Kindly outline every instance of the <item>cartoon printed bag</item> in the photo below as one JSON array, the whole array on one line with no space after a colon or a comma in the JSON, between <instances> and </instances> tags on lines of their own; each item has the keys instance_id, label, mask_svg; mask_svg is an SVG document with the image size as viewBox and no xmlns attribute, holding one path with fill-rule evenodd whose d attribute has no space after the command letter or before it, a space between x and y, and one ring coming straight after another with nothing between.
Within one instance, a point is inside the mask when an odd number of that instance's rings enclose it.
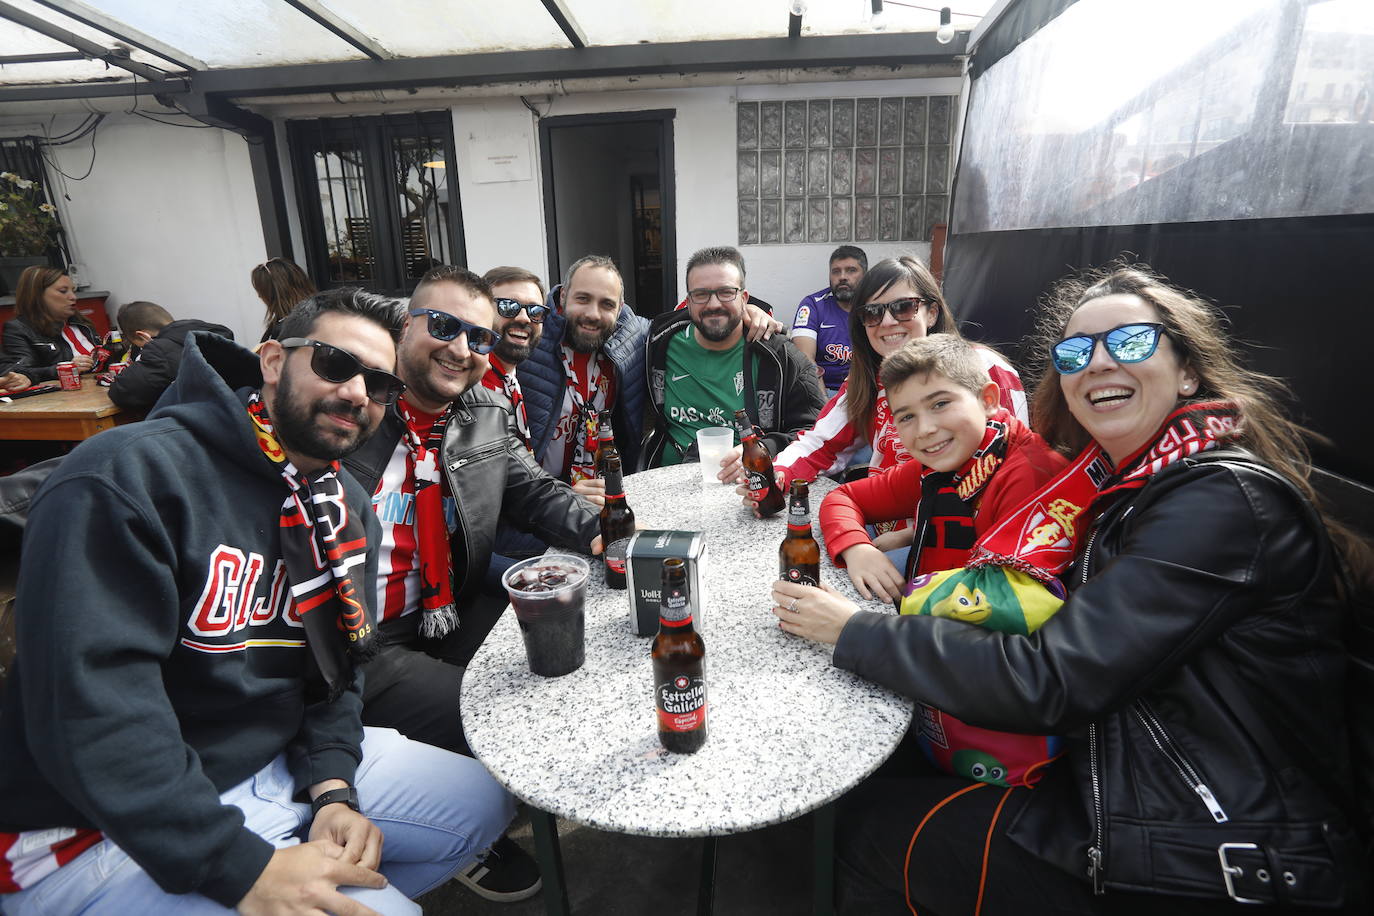
<instances>
[{"instance_id":1,"label":"cartoon printed bag","mask_svg":"<svg viewBox=\"0 0 1374 916\"><path fill-rule=\"evenodd\" d=\"M962 568L915 576L900 603L900 613L941 616L1003 632L1030 635L1062 606L1066 593L1057 579L1041 581L1021 571L1002 566L988 565L973 569ZM1027 786L1037 781L1044 764L1061 752L1061 738L1015 734L975 727L926 704L918 704L919 742L931 762L945 772L1000 786Z\"/></svg>"}]
</instances>

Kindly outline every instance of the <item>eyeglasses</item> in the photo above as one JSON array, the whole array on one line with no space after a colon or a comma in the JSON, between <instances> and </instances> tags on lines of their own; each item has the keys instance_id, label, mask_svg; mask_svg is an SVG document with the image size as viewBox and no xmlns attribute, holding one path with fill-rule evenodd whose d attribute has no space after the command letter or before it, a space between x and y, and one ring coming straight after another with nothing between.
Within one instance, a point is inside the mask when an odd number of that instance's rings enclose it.
<instances>
[{"instance_id":1,"label":"eyeglasses","mask_svg":"<svg viewBox=\"0 0 1374 916\"><path fill-rule=\"evenodd\" d=\"M858 315L864 327L874 327L881 324L885 312L891 314L895 321L902 322L910 321L918 309L924 305L937 305L936 300L924 297L900 298L886 303L869 303L859 308Z\"/></svg>"},{"instance_id":2,"label":"eyeglasses","mask_svg":"<svg viewBox=\"0 0 1374 916\"><path fill-rule=\"evenodd\" d=\"M486 354L492 351L499 339L499 335L489 328L467 322L451 314L434 310L421 308L408 311L411 316L428 316L428 332L433 338L444 341L452 341L461 334L466 334L468 347L473 353Z\"/></svg>"},{"instance_id":3,"label":"eyeglasses","mask_svg":"<svg viewBox=\"0 0 1374 916\"><path fill-rule=\"evenodd\" d=\"M545 316L550 310L547 305L539 303L521 303L514 299L499 297L494 300L498 314L503 318L512 319L519 315L522 309L526 312L530 321L536 323L542 322Z\"/></svg>"},{"instance_id":4,"label":"eyeglasses","mask_svg":"<svg viewBox=\"0 0 1374 916\"><path fill-rule=\"evenodd\" d=\"M1126 364L1140 362L1155 354L1164 325L1157 323L1132 323L1094 334L1076 335L1063 339L1052 347L1052 361L1055 369L1061 374L1074 374L1086 368L1091 361L1096 342L1102 341L1108 353L1116 362Z\"/></svg>"},{"instance_id":5,"label":"eyeglasses","mask_svg":"<svg viewBox=\"0 0 1374 916\"><path fill-rule=\"evenodd\" d=\"M352 354L345 350L320 341L306 338L289 338L279 341L281 348L289 350L307 346L315 348L311 358L311 368L317 376L326 381L336 384L346 383L361 373L368 398L381 406L393 405L407 386L394 374L378 369L366 367Z\"/></svg>"},{"instance_id":6,"label":"eyeglasses","mask_svg":"<svg viewBox=\"0 0 1374 916\"><path fill-rule=\"evenodd\" d=\"M713 294L722 304L734 301L741 289L737 287L721 287L713 289L697 289L689 290L688 295L691 302L699 305L706 304Z\"/></svg>"}]
</instances>

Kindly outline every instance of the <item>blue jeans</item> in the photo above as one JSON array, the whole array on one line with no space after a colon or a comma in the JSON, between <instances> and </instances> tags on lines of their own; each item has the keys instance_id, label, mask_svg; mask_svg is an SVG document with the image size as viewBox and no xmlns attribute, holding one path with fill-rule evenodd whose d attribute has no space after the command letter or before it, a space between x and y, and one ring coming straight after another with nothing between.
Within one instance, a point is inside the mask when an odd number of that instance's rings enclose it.
<instances>
[{"instance_id":1,"label":"blue jeans","mask_svg":"<svg viewBox=\"0 0 1374 916\"><path fill-rule=\"evenodd\" d=\"M385 834L380 870L391 883L384 889L339 888L344 894L387 916L422 912L411 900L445 881L503 834L514 813L513 799L476 760L406 739L393 729L365 728L362 760L355 781L363 811ZM36 916L40 914L224 914L233 912L198 894L170 895L160 889L119 847L106 838L31 888L0 898L0 911L11 916ZM293 782L282 753L256 774L220 795L223 802L243 810L247 827L278 848L297 845L308 832L311 806L293 801Z\"/></svg>"}]
</instances>

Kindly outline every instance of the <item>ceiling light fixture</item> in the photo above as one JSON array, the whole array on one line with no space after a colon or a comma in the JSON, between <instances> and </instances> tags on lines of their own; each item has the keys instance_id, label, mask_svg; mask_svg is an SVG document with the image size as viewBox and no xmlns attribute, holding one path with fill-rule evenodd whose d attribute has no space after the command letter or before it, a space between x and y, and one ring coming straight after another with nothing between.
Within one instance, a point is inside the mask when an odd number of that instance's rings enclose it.
<instances>
[{"instance_id":1,"label":"ceiling light fixture","mask_svg":"<svg viewBox=\"0 0 1374 916\"><path fill-rule=\"evenodd\" d=\"M883 31L886 27L886 23L883 8L883 0L870 0L870 7L869 26L874 31Z\"/></svg>"},{"instance_id":2,"label":"ceiling light fixture","mask_svg":"<svg viewBox=\"0 0 1374 916\"><path fill-rule=\"evenodd\" d=\"M936 39L941 44L949 44L955 36L955 31L951 21L951 8L947 7L942 7L939 12L940 17L939 26L936 32Z\"/></svg>"}]
</instances>

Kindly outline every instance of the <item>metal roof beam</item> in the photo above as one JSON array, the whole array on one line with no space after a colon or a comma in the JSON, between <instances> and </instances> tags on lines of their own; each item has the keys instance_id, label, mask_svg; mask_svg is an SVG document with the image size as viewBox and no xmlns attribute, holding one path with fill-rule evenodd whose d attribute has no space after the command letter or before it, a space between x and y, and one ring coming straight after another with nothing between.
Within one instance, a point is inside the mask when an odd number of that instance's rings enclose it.
<instances>
[{"instance_id":1,"label":"metal roof beam","mask_svg":"<svg viewBox=\"0 0 1374 916\"><path fill-rule=\"evenodd\" d=\"M163 95L178 96L190 93L190 87L185 80L173 78L168 80L141 83L125 81L81 82L53 84L19 85L0 87L0 103L13 102L54 101L76 99L91 99Z\"/></svg>"},{"instance_id":2,"label":"metal roof beam","mask_svg":"<svg viewBox=\"0 0 1374 916\"><path fill-rule=\"evenodd\" d=\"M52 62L79 60L88 60L87 55L77 51L59 52L0 56L0 66L12 64Z\"/></svg>"},{"instance_id":3,"label":"metal roof beam","mask_svg":"<svg viewBox=\"0 0 1374 916\"><path fill-rule=\"evenodd\" d=\"M4 2L0 2L0 16L71 47L90 57L151 80L161 80L165 74L160 69L128 59L127 52L122 57L111 50L39 17Z\"/></svg>"},{"instance_id":4,"label":"metal roof beam","mask_svg":"<svg viewBox=\"0 0 1374 916\"><path fill-rule=\"evenodd\" d=\"M951 61L963 54L966 34L956 34L954 42L941 46L930 32L728 40L503 52L383 61L369 60L214 70L193 75L193 85L198 92L228 95L269 95L373 89L401 89L420 86L458 86L582 77L615 77L642 74L747 71L796 68L893 66Z\"/></svg>"},{"instance_id":5,"label":"metal roof beam","mask_svg":"<svg viewBox=\"0 0 1374 916\"><path fill-rule=\"evenodd\" d=\"M588 39L563 0L541 0L544 6L574 48L583 48L589 45Z\"/></svg>"},{"instance_id":6,"label":"metal roof beam","mask_svg":"<svg viewBox=\"0 0 1374 916\"><path fill-rule=\"evenodd\" d=\"M369 36L360 31L351 23L334 13L317 0L283 0L288 4L375 61L390 60L396 57L394 53Z\"/></svg>"},{"instance_id":7,"label":"metal roof beam","mask_svg":"<svg viewBox=\"0 0 1374 916\"><path fill-rule=\"evenodd\" d=\"M90 27L106 33L118 40L168 61L187 70L201 70L210 69L208 64L188 54L109 16L103 12L77 0L35 0L43 5Z\"/></svg>"}]
</instances>

